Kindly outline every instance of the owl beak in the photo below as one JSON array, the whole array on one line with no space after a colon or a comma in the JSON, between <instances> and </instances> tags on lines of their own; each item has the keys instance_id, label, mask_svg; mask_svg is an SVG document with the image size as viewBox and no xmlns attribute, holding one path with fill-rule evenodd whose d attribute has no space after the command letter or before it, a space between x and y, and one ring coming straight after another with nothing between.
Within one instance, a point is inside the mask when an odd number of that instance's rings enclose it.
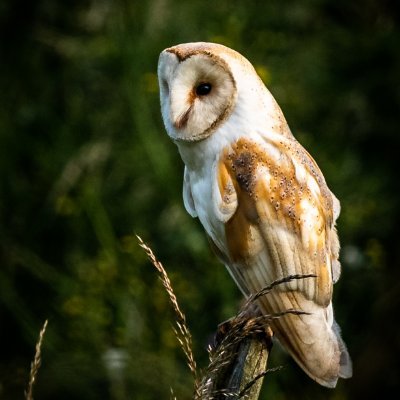
<instances>
[{"instance_id":1,"label":"owl beak","mask_svg":"<svg viewBox=\"0 0 400 400\"><path fill-rule=\"evenodd\" d=\"M186 127L187 124L189 119L192 108L192 106L190 106L185 112L180 115L175 119L173 124L176 129L180 130Z\"/></svg>"}]
</instances>

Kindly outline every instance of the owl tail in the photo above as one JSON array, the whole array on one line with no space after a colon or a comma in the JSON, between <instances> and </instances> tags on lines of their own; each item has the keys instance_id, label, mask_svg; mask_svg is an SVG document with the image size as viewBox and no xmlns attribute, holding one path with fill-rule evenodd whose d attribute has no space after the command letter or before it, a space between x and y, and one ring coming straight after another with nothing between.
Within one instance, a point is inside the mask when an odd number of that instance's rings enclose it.
<instances>
[{"instance_id":1,"label":"owl tail","mask_svg":"<svg viewBox=\"0 0 400 400\"><path fill-rule=\"evenodd\" d=\"M271 322L271 326L277 338L298 364L309 376L321 385L331 388L336 386L338 378L350 378L352 374L352 365L350 357L340 334L340 330L333 317L332 303L326 308L318 305L312 301L308 300L299 292L278 292L268 294L268 304L264 304L265 298L260 308L276 313L284 311L282 305L287 306L286 310L291 309L301 310L309 313L301 315L287 314Z\"/></svg>"}]
</instances>

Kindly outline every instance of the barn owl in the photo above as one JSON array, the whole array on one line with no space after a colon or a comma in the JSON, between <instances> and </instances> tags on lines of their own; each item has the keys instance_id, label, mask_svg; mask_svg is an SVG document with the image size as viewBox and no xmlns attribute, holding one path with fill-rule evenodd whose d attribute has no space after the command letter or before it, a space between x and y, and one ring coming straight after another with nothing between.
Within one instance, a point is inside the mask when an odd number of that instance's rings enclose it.
<instances>
[{"instance_id":1,"label":"barn owl","mask_svg":"<svg viewBox=\"0 0 400 400\"><path fill-rule=\"evenodd\" d=\"M271 322L271 327L275 335L298 364L309 376L322 385L334 388L339 377L348 378L352 375L351 361L333 316L332 289L340 274L339 244L335 223L340 211L340 203L329 189L317 164L304 148L294 138L278 105L248 60L234 50L218 44L200 42L183 44L165 49L159 57L158 72L162 115L167 133L176 144L185 166L183 181L183 199L186 210L193 217L198 217L220 258L245 296L256 293L275 280L294 274L315 274L315 278L294 280L276 287L267 295L259 299L260 310L267 315L291 309L301 310L308 314L297 315L288 314Z\"/></svg>"}]
</instances>

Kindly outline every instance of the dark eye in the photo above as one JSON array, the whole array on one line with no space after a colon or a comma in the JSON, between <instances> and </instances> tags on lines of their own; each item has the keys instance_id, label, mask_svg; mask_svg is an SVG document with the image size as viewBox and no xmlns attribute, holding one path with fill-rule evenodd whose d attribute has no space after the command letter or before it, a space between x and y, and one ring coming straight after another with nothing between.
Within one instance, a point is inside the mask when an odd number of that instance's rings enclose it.
<instances>
[{"instance_id":1,"label":"dark eye","mask_svg":"<svg viewBox=\"0 0 400 400\"><path fill-rule=\"evenodd\" d=\"M196 88L196 94L199 96L203 96L207 95L211 92L212 88L212 85L209 83L200 83Z\"/></svg>"}]
</instances>

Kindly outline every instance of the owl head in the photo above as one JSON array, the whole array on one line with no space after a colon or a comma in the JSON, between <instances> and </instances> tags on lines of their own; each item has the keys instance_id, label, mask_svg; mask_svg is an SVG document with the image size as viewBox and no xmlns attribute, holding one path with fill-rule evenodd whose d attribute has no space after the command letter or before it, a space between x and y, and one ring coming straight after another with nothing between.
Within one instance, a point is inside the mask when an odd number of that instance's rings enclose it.
<instances>
[{"instance_id":1,"label":"owl head","mask_svg":"<svg viewBox=\"0 0 400 400\"><path fill-rule=\"evenodd\" d=\"M211 135L223 124L234 115L243 117L242 122L251 115L255 115L258 109L265 120L269 108L274 110L277 106L272 97L266 89L249 61L235 51L222 45L211 43L199 42L182 44L165 49L160 55L158 67L158 73L162 115L167 132L173 140L191 142L203 140Z\"/></svg>"}]
</instances>

